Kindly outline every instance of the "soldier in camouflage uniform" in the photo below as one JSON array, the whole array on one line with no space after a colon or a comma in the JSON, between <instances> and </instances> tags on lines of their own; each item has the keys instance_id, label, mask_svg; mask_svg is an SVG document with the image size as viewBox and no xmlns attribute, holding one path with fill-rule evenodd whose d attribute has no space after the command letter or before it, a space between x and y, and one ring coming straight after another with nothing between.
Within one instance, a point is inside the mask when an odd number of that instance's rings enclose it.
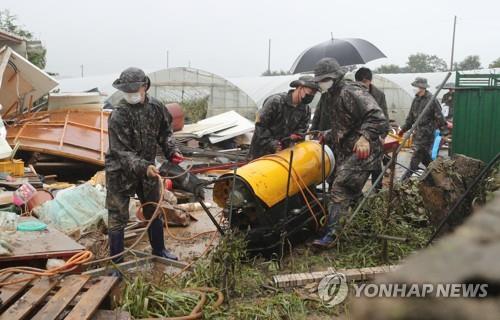
<instances>
[{"instance_id":1,"label":"soldier in camouflage uniform","mask_svg":"<svg viewBox=\"0 0 500 320\"><path fill-rule=\"evenodd\" d=\"M373 74L369 68L362 67L356 71L355 76L355 80L363 84L368 90L379 106L382 110L386 118L387 122L387 126L389 127L389 119L387 106L385 94L372 83ZM374 184L382 172L382 163L380 163L378 168L372 172L371 177L372 184ZM382 187L382 179L375 187L378 192Z\"/></svg>"},{"instance_id":2,"label":"soldier in camouflage uniform","mask_svg":"<svg viewBox=\"0 0 500 320\"><path fill-rule=\"evenodd\" d=\"M290 83L292 90L270 96L265 101L262 108L258 112L254 134L251 143L249 155L253 159L269 154L274 153L290 146L291 142L303 140L305 134L308 130L308 126L311 115L309 104L313 99L318 87L315 83L311 81L312 77L308 76L304 76Z\"/></svg>"},{"instance_id":3,"label":"soldier in camouflage uniform","mask_svg":"<svg viewBox=\"0 0 500 320\"><path fill-rule=\"evenodd\" d=\"M129 198L137 194L141 203L152 202L159 203L159 190L158 171L155 166L155 159L159 145L165 157L175 163L182 161L182 157L175 147L173 139L171 125L172 119L166 108L157 100L149 96L146 92L150 85L150 80L141 69L129 68L122 72L119 78L113 82L113 87L123 92L124 97L112 111L108 124L109 146L105 159L106 185L107 189L106 206L108 210L108 221L110 248L110 256L124 251L124 229L129 219ZM163 222L160 216L152 222L148 232L153 254L159 256L171 259L178 259L164 246ZM143 212L146 219L150 219L156 209L155 205L148 205L143 208ZM114 262L121 262L120 258Z\"/></svg>"},{"instance_id":4,"label":"soldier in camouflage uniform","mask_svg":"<svg viewBox=\"0 0 500 320\"><path fill-rule=\"evenodd\" d=\"M417 171L420 163L422 163L427 167L432 160L431 153L435 137L434 133L437 127L441 129L441 134L444 135L448 134L447 124L442 113L440 104L435 98L413 132L413 154L411 159L409 168L402 177L402 181L406 180L411 176L413 172ZM409 113L404 124L398 134L401 136L412 127L419 116L433 95L427 89L429 86L426 78L417 77L411 84L415 89L416 94L411 106Z\"/></svg>"},{"instance_id":5,"label":"soldier in camouflage uniform","mask_svg":"<svg viewBox=\"0 0 500 320\"><path fill-rule=\"evenodd\" d=\"M362 189L372 171L379 166L382 154L382 143L381 139L388 131L387 121L381 109L373 98L361 84L343 80L344 73L335 59L331 58L326 58L319 61L315 68L315 79L323 92L319 104L325 110L329 110L331 122L330 130L325 138L332 141L334 152L337 162L337 167L331 193L331 202L328 208L328 220L323 237L314 241L314 245L325 248L330 247L334 242L334 236L341 220L349 211L349 206L362 195Z\"/></svg>"}]
</instances>

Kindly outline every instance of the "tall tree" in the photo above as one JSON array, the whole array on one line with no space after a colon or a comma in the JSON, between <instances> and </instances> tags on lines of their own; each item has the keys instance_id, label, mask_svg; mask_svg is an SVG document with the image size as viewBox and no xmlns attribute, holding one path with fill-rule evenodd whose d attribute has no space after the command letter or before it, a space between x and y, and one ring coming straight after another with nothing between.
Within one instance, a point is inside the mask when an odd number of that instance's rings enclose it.
<instances>
[{"instance_id":1,"label":"tall tree","mask_svg":"<svg viewBox=\"0 0 500 320\"><path fill-rule=\"evenodd\" d=\"M11 14L9 10L0 10L0 29L3 29L9 32L24 38L27 40L34 40L33 33L25 29L17 23L17 18L15 15ZM44 70L46 63L46 48L40 45L33 50L28 50L27 56L29 61L38 67Z\"/></svg>"},{"instance_id":2,"label":"tall tree","mask_svg":"<svg viewBox=\"0 0 500 320\"><path fill-rule=\"evenodd\" d=\"M494 61L491 64L490 62L489 68L500 68L500 57L498 58Z\"/></svg>"},{"instance_id":3,"label":"tall tree","mask_svg":"<svg viewBox=\"0 0 500 320\"><path fill-rule=\"evenodd\" d=\"M276 76L289 75L291 74L290 71L281 70L277 71L278 70L272 71L266 70L260 75L263 76Z\"/></svg>"},{"instance_id":4,"label":"tall tree","mask_svg":"<svg viewBox=\"0 0 500 320\"><path fill-rule=\"evenodd\" d=\"M456 65L456 69L460 71L465 70L472 70L481 69L481 64L480 59L478 55L470 55Z\"/></svg>"},{"instance_id":5,"label":"tall tree","mask_svg":"<svg viewBox=\"0 0 500 320\"><path fill-rule=\"evenodd\" d=\"M395 73L401 73L405 71L399 66L395 64L388 64L386 65L382 65L378 67L378 68L374 70L374 73L384 74Z\"/></svg>"},{"instance_id":6,"label":"tall tree","mask_svg":"<svg viewBox=\"0 0 500 320\"><path fill-rule=\"evenodd\" d=\"M447 65L444 59L437 57L439 56L420 53L416 53L408 57L407 67L407 72L414 73L430 72L447 71Z\"/></svg>"}]
</instances>

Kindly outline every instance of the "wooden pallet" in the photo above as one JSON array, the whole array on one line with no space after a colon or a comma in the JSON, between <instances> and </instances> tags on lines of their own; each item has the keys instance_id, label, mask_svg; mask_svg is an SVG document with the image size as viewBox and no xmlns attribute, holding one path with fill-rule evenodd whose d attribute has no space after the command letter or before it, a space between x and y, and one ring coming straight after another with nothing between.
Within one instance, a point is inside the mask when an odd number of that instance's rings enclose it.
<instances>
[{"instance_id":1,"label":"wooden pallet","mask_svg":"<svg viewBox=\"0 0 500 320\"><path fill-rule=\"evenodd\" d=\"M40 320L61 319L72 320L79 319L91 319L103 301L117 282L117 277L100 277L91 279L91 276L81 275L70 275L63 278L49 279L45 277L35 279L30 282L26 282L0 287L0 298L2 302L0 306L0 320L7 320L30 319ZM13 280L27 277L24 275L16 274L10 276L6 280Z\"/></svg>"}]
</instances>

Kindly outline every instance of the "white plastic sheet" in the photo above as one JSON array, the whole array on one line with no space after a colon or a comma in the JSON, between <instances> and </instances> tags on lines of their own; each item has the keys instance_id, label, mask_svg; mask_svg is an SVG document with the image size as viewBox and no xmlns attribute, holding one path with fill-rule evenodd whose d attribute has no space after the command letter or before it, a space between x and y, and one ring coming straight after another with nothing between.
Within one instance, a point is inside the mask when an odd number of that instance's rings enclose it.
<instances>
[{"instance_id":1,"label":"white plastic sheet","mask_svg":"<svg viewBox=\"0 0 500 320\"><path fill-rule=\"evenodd\" d=\"M105 209L105 203L106 193L102 187L95 187L87 183L76 187L61 191L57 195L53 200L47 202L35 209L35 213L38 215L39 219L48 224L63 232L68 233L78 229L83 232L90 227L96 225L102 220L107 224L107 209Z\"/></svg>"}]
</instances>

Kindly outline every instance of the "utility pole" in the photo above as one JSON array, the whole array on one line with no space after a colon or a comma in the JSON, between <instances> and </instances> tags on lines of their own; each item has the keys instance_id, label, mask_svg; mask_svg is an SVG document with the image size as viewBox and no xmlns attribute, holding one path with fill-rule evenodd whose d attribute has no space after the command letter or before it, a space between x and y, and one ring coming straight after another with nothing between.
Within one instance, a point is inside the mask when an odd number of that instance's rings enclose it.
<instances>
[{"instance_id":1,"label":"utility pole","mask_svg":"<svg viewBox=\"0 0 500 320\"><path fill-rule=\"evenodd\" d=\"M169 50L167 50L167 63L166 64L168 70L169 67Z\"/></svg>"},{"instance_id":2,"label":"utility pole","mask_svg":"<svg viewBox=\"0 0 500 320\"><path fill-rule=\"evenodd\" d=\"M450 71L453 71L454 57L455 40L456 26L457 16L454 16L453 30L452 41L451 53L450 66Z\"/></svg>"},{"instance_id":3,"label":"utility pole","mask_svg":"<svg viewBox=\"0 0 500 320\"><path fill-rule=\"evenodd\" d=\"M81 76L83 79L84 75L84 65L83 64L80 66L81 70Z\"/></svg>"},{"instance_id":4,"label":"utility pole","mask_svg":"<svg viewBox=\"0 0 500 320\"><path fill-rule=\"evenodd\" d=\"M270 62L271 60L271 39L269 39L268 48L268 73L270 76L271 72Z\"/></svg>"}]
</instances>

